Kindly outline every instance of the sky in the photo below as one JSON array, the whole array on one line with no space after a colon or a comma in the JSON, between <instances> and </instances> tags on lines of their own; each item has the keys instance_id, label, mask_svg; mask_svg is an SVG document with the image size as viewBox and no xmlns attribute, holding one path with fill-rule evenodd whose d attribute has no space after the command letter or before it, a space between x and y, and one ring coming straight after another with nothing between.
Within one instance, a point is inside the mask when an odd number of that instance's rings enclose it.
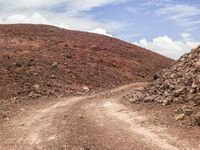
<instances>
[{"instance_id":1,"label":"sky","mask_svg":"<svg viewBox=\"0 0 200 150\"><path fill-rule=\"evenodd\" d=\"M178 59L182 55L188 52L200 44L200 0L0 0L0 24L30 23L37 24L47 24L73 30L77 30L90 32L107 35L138 45L174 59Z\"/></svg>"}]
</instances>

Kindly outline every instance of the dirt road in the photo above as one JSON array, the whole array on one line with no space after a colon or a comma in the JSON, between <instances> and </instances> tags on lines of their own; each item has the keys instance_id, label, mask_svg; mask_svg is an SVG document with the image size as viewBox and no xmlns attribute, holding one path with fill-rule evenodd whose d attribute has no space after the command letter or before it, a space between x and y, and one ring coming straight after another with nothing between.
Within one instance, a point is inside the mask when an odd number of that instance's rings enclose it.
<instances>
[{"instance_id":1,"label":"dirt road","mask_svg":"<svg viewBox=\"0 0 200 150\"><path fill-rule=\"evenodd\" d=\"M144 85L144 83L138 83L117 88L113 90L88 96L83 96L64 98L50 101L45 103L28 109L21 108L21 113L16 115L16 117L4 122L0 126L1 131L0 134L0 150L77 150L155 150L185 150L200 149L200 144L197 139L196 145L192 144L189 139L182 137L175 136L175 134L170 133L168 129L158 125L158 126L149 122L149 118L151 115L132 110L128 107L120 102L120 97L134 89Z\"/></svg>"}]
</instances>

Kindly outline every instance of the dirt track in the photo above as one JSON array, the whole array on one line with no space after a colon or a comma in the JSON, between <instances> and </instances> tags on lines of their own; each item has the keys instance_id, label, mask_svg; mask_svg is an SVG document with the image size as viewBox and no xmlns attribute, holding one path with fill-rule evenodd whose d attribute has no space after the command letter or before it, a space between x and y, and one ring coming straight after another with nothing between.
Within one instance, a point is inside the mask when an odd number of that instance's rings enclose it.
<instances>
[{"instance_id":1,"label":"dirt track","mask_svg":"<svg viewBox=\"0 0 200 150\"><path fill-rule=\"evenodd\" d=\"M43 150L47 149L58 150L65 149L82 150L97 149L102 150L106 149L121 150L161 150L159 149L168 150L185 150L200 149L200 144L199 140L195 140L195 145L185 137L179 137L171 134L168 129L158 125L152 124L149 120L150 114L145 115L139 111L134 111L125 105L121 103L119 99L125 94L134 88L136 88L144 85L144 83L138 83L117 88L113 90L89 96L84 96L64 98L57 100L53 100L27 110L27 108L21 109L22 113L16 115L16 117L4 122L0 126L0 150L35 150L39 149Z\"/></svg>"}]
</instances>

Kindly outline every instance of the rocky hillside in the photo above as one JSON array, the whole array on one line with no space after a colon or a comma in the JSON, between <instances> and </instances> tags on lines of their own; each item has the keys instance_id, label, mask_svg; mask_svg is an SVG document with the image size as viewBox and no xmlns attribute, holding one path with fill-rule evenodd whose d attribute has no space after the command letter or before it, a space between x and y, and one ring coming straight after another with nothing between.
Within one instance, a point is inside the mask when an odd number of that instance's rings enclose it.
<instances>
[{"instance_id":1,"label":"rocky hillside","mask_svg":"<svg viewBox=\"0 0 200 150\"><path fill-rule=\"evenodd\" d=\"M107 89L127 83L143 81L147 81L159 70L169 67L172 62L172 60L158 54L134 45L122 41L117 39L101 35L83 32L73 31L57 28L52 26L38 25L0 25L0 104L0 110L9 102L12 103L17 103L37 99L42 97L46 97L64 95L68 95L85 91L90 91Z\"/></svg>"},{"instance_id":2,"label":"rocky hillside","mask_svg":"<svg viewBox=\"0 0 200 150\"><path fill-rule=\"evenodd\" d=\"M183 56L174 64L168 69L165 70L159 74L155 75L154 77L154 81L149 84L144 90L140 90L134 94L133 95L130 99L130 101L134 102L138 101L149 102L157 102L162 104L165 105L173 103L178 103L187 104L184 106L188 107L191 106L195 106L199 107L196 109L199 109L200 101L200 46L195 49L193 49L190 53L186 54ZM184 110L185 111L193 111L189 108ZM198 122L200 125L200 113L198 114L199 118L199 122ZM184 116L183 113L182 116Z\"/></svg>"}]
</instances>

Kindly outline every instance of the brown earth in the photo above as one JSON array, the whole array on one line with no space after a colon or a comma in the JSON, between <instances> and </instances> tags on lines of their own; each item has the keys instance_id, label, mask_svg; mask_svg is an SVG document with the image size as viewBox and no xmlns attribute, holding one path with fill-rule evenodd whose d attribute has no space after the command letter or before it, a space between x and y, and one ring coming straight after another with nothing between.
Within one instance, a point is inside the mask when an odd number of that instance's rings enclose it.
<instances>
[{"instance_id":1,"label":"brown earth","mask_svg":"<svg viewBox=\"0 0 200 150\"><path fill-rule=\"evenodd\" d=\"M171 64L172 60L150 51L134 45L121 41L117 39L96 34L74 31L66 30L50 26L40 25L0 25L0 117L6 118L9 112L14 112L14 108L23 103L33 103L42 98L47 99L51 97L65 96L75 94L80 94L80 92L106 90L121 85L129 83L149 80L154 73L162 69L167 67Z\"/></svg>"},{"instance_id":2,"label":"brown earth","mask_svg":"<svg viewBox=\"0 0 200 150\"><path fill-rule=\"evenodd\" d=\"M137 88L143 87L147 83L136 83L134 84L126 85L115 89L86 96L78 96L55 99L41 102L39 105L24 107L20 107L20 112L13 118L8 119L0 124L0 149L5 150L55 150L200 150L200 129L195 127L190 128L176 122L173 118L173 113L172 111L175 106L171 107L168 106L160 107L150 104L139 105L137 104L131 105L123 99L120 101L123 96L133 91Z\"/></svg>"}]
</instances>

